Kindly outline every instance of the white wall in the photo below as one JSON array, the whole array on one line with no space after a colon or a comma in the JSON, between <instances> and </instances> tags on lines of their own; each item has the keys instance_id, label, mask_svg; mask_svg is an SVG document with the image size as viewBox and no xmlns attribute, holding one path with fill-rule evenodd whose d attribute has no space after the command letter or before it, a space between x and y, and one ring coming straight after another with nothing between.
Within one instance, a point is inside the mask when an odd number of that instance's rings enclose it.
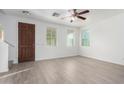
<instances>
[{"instance_id":1,"label":"white wall","mask_svg":"<svg viewBox=\"0 0 124 93\"><path fill-rule=\"evenodd\" d=\"M15 19L14 19L10 16L6 16L2 14L0 14L0 23L3 27L5 34L4 32L5 37L3 38L11 44L15 46L16 47L17 41L16 43L17 39L16 35L17 33L15 32L17 32L15 27L16 23ZM9 47L9 60L16 60L17 58L16 53L16 51L17 53L16 48L10 46Z\"/></svg>"},{"instance_id":2,"label":"white wall","mask_svg":"<svg viewBox=\"0 0 124 93\"><path fill-rule=\"evenodd\" d=\"M8 71L8 45L5 43L0 41L0 72L4 72Z\"/></svg>"},{"instance_id":3,"label":"white wall","mask_svg":"<svg viewBox=\"0 0 124 93\"><path fill-rule=\"evenodd\" d=\"M88 30L90 34L90 47L84 47L80 46L80 55L89 57L98 59L119 64L124 64L124 22L123 17L124 19L124 14L120 14L120 15L112 17L101 22L97 23L96 24L91 26ZM83 30L83 28L81 28L81 33Z\"/></svg>"},{"instance_id":4,"label":"white wall","mask_svg":"<svg viewBox=\"0 0 124 93\"><path fill-rule=\"evenodd\" d=\"M35 47L36 47L35 51L36 57L35 55L35 60L40 60L54 58L70 56L73 56L78 55L78 46L79 48L78 41L79 41L78 38L78 33L77 28L67 26L56 24L46 22L33 19L29 18L25 18L13 16L5 15L0 15L0 24L2 24L4 28L5 32L5 40L14 45L16 47L14 48L10 48L9 59L10 60L14 59L16 64L17 62L18 64L17 58L18 60L18 22L22 22L35 24L36 28L36 40L35 38L36 42ZM47 27L49 27L50 26L55 27L57 30L57 46L55 47L50 47L46 46L46 31ZM72 29L75 30L76 34L76 46L71 48L66 47L66 32L68 29Z\"/></svg>"}]
</instances>

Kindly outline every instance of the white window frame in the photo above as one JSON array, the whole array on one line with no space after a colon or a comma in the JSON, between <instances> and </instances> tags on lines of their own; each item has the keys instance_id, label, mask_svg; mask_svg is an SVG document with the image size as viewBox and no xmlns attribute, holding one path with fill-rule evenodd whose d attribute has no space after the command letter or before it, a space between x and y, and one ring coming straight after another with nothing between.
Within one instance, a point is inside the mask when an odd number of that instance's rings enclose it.
<instances>
[{"instance_id":1,"label":"white window frame","mask_svg":"<svg viewBox=\"0 0 124 93\"><path fill-rule=\"evenodd\" d=\"M75 44L76 39L75 41L76 37L75 32L74 30L67 30L66 41L66 46L69 47L75 47L75 46L76 42ZM69 40L68 42L68 37L69 33L73 33L73 44L68 45L70 44L68 44ZM71 37L70 36L70 38L71 38Z\"/></svg>"},{"instance_id":2,"label":"white window frame","mask_svg":"<svg viewBox=\"0 0 124 93\"><path fill-rule=\"evenodd\" d=\"M90 36L88 31L85 31L81 32L81 46L84 47L89 47L90 45ZM87 34L89 36L86 38L84 38L84 34ZM88 42L85 41L86 39L87 41ZM85 43L84 44L84 42L85 42Z\"/></svg>"},{"instance_id":3,"label":"white window frame","mask_svg":"<svg viewBox=\"0 0 124 93\"><path fill-rule=\"evenodd\" d=\"M52 27L47 27L46 32L46 45L52 47L56 47L57 45L57 33L56 28ZM47 36L49 28L51 31L51 38L53 38L52 35L52 31L55 31L55 41L56 39L55 43L56 42L54 46L53 42L50 46L50 44L48 44L48 36ZM52 42L52 40L50 41Z\"/></svg>"}]
</instances>

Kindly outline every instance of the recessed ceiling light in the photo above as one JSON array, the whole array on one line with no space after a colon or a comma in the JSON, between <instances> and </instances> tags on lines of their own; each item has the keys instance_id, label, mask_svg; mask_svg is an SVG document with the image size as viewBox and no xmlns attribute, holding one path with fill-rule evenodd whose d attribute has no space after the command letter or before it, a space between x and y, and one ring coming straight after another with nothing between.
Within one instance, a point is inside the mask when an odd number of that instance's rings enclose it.
<instances>
[{"instance_id":1,"label":"recessed ceiling light","mask_svg":"<svg viewBox=\"0 0 124 93\"><path fill-rule=\"evenodd\" d=\"M55 12L51 15L55 17L59 17L61 15L59 13Z\"/></svg>"},{"instance_id":2,"label":"recessed ceiling light","mask_svg":"<svg viewBox=\"0 0 124 93\"><path fill-rule=\"evenodd\" d=\"M22 13L26 15L30 15L31 13L28 11L22 11Z\"/></svg>"}]
</instances>

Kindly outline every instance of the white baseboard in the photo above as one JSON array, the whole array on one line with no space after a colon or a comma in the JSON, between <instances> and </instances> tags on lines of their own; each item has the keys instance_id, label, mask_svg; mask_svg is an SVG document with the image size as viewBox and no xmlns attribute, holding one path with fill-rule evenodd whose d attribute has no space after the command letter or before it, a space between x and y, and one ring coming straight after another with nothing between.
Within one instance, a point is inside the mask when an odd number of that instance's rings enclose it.
<instances>
[{"instance_id":1,"label":"white baseboard","mask_svg":"<svg viewBox=\"0 0 124 93\"><path fill-rule=\"evenodd\" d=\"M47 60L54 59L65 58L70 57L79 56L78 53L77 55L73 55L65 56L56 57L46 58L41 58L34 60L36 61Z\"/></svg>"},{"instance_id":2,"label":"white baseboard","mask_svg":"<svg viewBox=\"0 0 124 93\"><path fill-rule=\"evenodd\" d=\"M0 69L0 73L7 72L10 70L7 68L4 69Z\"/></svg>"},{"instance_id":3,"label":"white baseboard","mask_svg":"<svg viewBox=\"0 0 124 93\"><path fill-rule=\"evenodd\" d=\"M113 62L110 60L106 60L101 58L88 56L84 55L80 55L80 56L89 58L93 59L98 60L101 62L106 62L115 64L120 65L124 65L124 63L118 63L120 62L117 63L113 61Z\"/></svg>"}]
</instances>

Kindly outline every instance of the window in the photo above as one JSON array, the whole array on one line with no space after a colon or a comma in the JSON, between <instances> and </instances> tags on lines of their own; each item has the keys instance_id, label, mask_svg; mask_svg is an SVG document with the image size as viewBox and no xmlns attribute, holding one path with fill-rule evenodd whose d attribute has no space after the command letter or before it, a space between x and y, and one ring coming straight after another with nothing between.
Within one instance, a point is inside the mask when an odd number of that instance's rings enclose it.
<instances>
[{"instance_id":1,"label":"window","mask_svg":"<svg viewBox=\"0 0 124 93\"><path fill-rule=\"evenodd\" d=\"M89 33L87 31L85 31L83 32L82 33L81 41L83 42L81 42L82 46L90 46Z\"/></svg>"},{"instance_id":2,"label":"window","mask_svg":"<svg viewBox=\"0 0 124 93\"><path fill-rule=\"evenodd\" d=\"M50 46L56 46L56 29L54 28L49 27L48 29L47 27L47 45Z\"/></svg>"},{"instance_id":3,"label":"window","mask_svg":"<svg viewBox=\"0 0 124 93\"><path fill-rule=\"evenodd\" d=\"M67 33L67 46L69 47L73 47L75 44L75 32L71 30L68 30Z\"/></svg>"}]
</instances>

